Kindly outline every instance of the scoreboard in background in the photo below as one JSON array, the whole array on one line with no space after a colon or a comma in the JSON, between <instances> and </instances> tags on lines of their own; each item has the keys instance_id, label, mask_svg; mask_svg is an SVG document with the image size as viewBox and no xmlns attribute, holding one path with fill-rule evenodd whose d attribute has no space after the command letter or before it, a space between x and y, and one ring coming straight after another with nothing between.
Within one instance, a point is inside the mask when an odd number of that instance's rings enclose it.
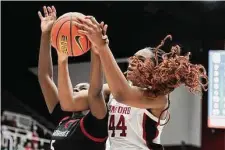
<instances>
[{"instance_id":1,"label":"scoreboard in background","mask_svg":"<svg viewBox=\"0 0 225 150\"><path fill-rule=\"evenodd\" d=\"M210 50L209 53L209 67L208 71L209 79L208 101L208 127L213 128L221 128L225 129L225 50Z\"/></svg>"}]
</instances>

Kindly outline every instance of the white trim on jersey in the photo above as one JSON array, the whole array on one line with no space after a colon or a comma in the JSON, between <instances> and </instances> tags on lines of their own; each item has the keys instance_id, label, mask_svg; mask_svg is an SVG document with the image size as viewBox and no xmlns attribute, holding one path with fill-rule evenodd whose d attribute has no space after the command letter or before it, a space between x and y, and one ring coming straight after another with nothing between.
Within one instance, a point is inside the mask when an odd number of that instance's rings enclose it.
<instances>
[{"instance_id":1,"label":"white trim on jersey","mask_svg":"<svg viewBox=\"0 0 225 150\"><path fill-rule=\"evenodd\" d=\"M146 109L145 113L147 113L145 114L153 120L157 122L159 121L159 118L155 116ZM164 120L160 119L160 124L162 124L166 123L167 119L166 117Z\"/></svg>"},{"instance_id":2,"label":"white trim on jersey","mask_svg":"<svg viewBox=\"0 0 225 150\"><path fill-rule=\"evenodd\" d=\"M121 149L126 150L135 150L139 149L141 150L145 150L149 149L145 140L144 136L145 128L143 128L143 121L144 115L145 115L156 123L156 127L158 131L157 135L152 141L152 143L159 144L160 144L160 137L162 130L164 126L157 125L159 119L152 114L147 109L143 109L134 107L130 107L130 106L119 102L114 99L112 94L110 94L110 98L108 103L109 111L109 118L108 123L110 127L110 119L112 115L113 117L113 121L116 121L115 125L117 124L120 119L121 115L124 116L125 120L124 124L121 124L126 126L127 131L126 132L126 136L120 136L121 131L120 127L118 131L116 131L116 130L112 132L112 128L108 130L109 135L110 149L113 150ZM129 113L121 111L122 109L127 110L128 106L130 108ZM163 119L165 120L160 120L160 124L164 124L165 123L167 119ZM114 133L113 136L112 135L111 137L112 133Z\"/></svg>"}]
</instances>

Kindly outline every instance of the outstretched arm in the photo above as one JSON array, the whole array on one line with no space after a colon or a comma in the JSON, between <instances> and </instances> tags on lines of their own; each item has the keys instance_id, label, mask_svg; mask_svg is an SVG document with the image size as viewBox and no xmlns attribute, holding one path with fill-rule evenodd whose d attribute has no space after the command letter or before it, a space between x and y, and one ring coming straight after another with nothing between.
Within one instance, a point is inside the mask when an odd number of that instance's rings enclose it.
<instances>
[{"instance_id":1,"label":"outstretched arm","mask_svg":"<svg viewBox=\"0 0 225 150\"><path fill-rule=\"evenodd\" d=\"M68 111L81 111L86 110L89 108L88 103L88 90L74 91L73 90L73 86L70 78L68 66L68 57L66 54L60 53L58 51L58 91L60 104L63 110Z\"/></svg>"},{"instance_id":2,"label":"outstretched arm","mask_svg":"<svg viewBox=\"0 0 225 150\"><path fill-rule=\"evenodd\" d=\"M90 86L88 92L88 101L90 109L90 110L93 115L94 116L99 119L103 119L105 116L107 112L106 106L102 90L103 86L103 74L101 68L100 60L99 56L91 52L91 63L90 80Z\"/></svg>"},{"instance_id":3,"label":"outstretched arm","mask_svg":"<svg viewBox=\"0 0 225 150\"><path fill-rule=\"evenodd\" d=\"M116 62L116 61L111 52L108 46L104 40L102 38L102 31L99 24L95 19L94 17L88 17L85 19L80 19L83 24L77 23L79 22L74 22L74 24L83 30L79 30L80 33L83 34L87 35L93 46L94 47L95 47L92 51L99 55L101 60L101 62L104 72L106 78L110 89L113 95L116 99L121 100L128 99L125 97L131 93L132 93L132 89L127 82L127 81ZM92 25L88 20L87 22L88 19L92 20Z\"/></svg>"},{"instance_id":4,"label":"outstretched arm","mask_svg":"<svg viewBox=\"0 0 225 150\"><path fill-rule=\"evenodd\" d=\"M151 97L145 98L143 95L143 93L139 88L131 86L130 87L128 83L122 72L117 64L115 59L110 49L103 39L106 37L102 37L102 31L100 27L98 26L98 22L94 19L91 24L86 21L84 19L80 21L84 24L77 23L79 22L74 22L75 25L82 29L83 30L79 30L79 33L87 35L92 44L95 48L96 49L92 49L94 52L100 56L100 58L104 73L110 89L114 97L119 101L128 105L141 108L159 108L164 107L167 102L165 97L164 96L160 97L157 97L158 101L153 101L157 98L149 98Z\"/></svg>"},{"instance_id":5,"label":"outstretched arm","mask_svg":"<svg viewBox=\"0 0 225 150\"><path fill-rule=\"evenodd\" d=\"M139 89L136 87L130 86L127 81L122 72L117 64L115 59L108 46L106 46L108 45L104 46L99 54L103 68L108 84L115 98L116 99L121 102L127 104L131 106L142 108L161 108L165 106L167 102L166 96L156 97L160 100L155 101L155 98L145 97L143 96L143 92Z\"/></svg>"},{"instance_id":6,"label":"outstretched arm","mask_svg":"<svg viewBox=\"0 0 225 150\"><path fill-rule=\"evenodd\" d=\"M98 78L100 82L100 78L95 76L91 78L91 83L93 83L89 92L88 88L87 90L73 91L73 86L70 78L68 66L68 58L66 55L58 53L58 91L60 104L63 110L68 111L79 111L88 110L90 106L90 104L92 108L90 108L91 110L93 110L98 109L95 107L102 105L102 97L104 101L104 99L100 93L102 86L101 84L97 85L97 81L95 81L95 79L92 80L92 78ZM104 98L108 96L110 92L107 84L103 84L103 90ZM100 64L98 56L93 56L92 54L92 59L93 61L97 61L96 66L97 68L99 63ZM88 103L88 97L91 97L90 100L92 104L92 100L97 100L97 106L94 102L94 105ZM93 69L95 75L99 74L98 69ZM100 113L100 114L104 114L104 110L103 109ZM95 65L92 64L93 68ZM95 99L92 99L92 95L93 97Z\"/></svg>"},{"instance_id":7,"label":"outstretched arm","mask_svg":"<svg viewBox=\"0 0 225 150\"><path fill-rule=\"evenodd\" d=\"M50 32L53 24L56 19L56 10L53 5L51 8L49 7L44 6L43 8L44 12L44 18L39 10L38 14L41 21L41 28L42 32L41 37L40 51L39 53L38 72L38 77L39 83L41 87L42 92L44 96L45 101L49 111L51 114L58 101L58 93L57 88L53 80L53 71L52 62L51 51L50 36Z\"/></svg>"},{"instance_id":8,"label":"outstretched arm","mask_svg":"<svg viewBox=\"0 0 225 150\"><path fill-rule=\"evenodd\" d=\"M88 95L89 98L88 99L89 105L91 112L95 117L99 119L103 119L107 113L107 110L104 97L103 94L103 74L100 59L98 55L96 55L92 50L91 53L91 62L90 81L90 85ZM107 25L104 26L104 24L102 21L101 25L104 31L104 35L105 34L107 29Z\"/></svg>"}]
</instances>

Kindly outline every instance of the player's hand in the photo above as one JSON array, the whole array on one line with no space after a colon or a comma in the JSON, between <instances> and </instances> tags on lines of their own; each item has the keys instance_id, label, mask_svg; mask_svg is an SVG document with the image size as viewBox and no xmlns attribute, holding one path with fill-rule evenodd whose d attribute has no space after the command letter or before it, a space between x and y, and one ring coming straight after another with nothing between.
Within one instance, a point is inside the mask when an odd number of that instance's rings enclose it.
<instances>
[{"instance_id":1,"label":"player's hand","mask_svg":"<svg viewBox=\"0 0 225 150\"><path fill-rule=\"evenodd\" d=\"M108 45L109 43L109 42L108 38L106 34L108 25L104 24L103 20L100 24L101 28L103 29L102 34L102 35L107 37L106 38L105 40L107 41L105 41ZM91 46L91 50L96 54L99 54L98 48L94 46L93 47L93 43Z\"/></svg>"},{"instance_id":2,"label":"player's hand","mask_svg":"<svg viewBox=\"0 0 225 150\"><path fill-rule=\"evenodd\" d=\"M84 18L78 18L78 19L81 23L74 21L73 24L79 28L78 33L86 35L92 44L92 47L95 53L99 53L98 51L100 47L104 46L104 45L109 43L108 38L106 34L108 25L103 23L102 21L100 25L93 16L87 16Z\"/></svg>"},{"instance_id":3,"label":"player's hand","mask_svg":"<svg viewBox=\"0 0 225 150\"><path fill-rule=\"evenodd\" d=\"M56 10L54 6L50 7L48 5L47 9L45 5L43 8L44 13L44 17L43 17L41 12L39 10L38 13L39 17L41 21L41 29L43 33L48 32L50 32L55 21L57 17L56 16Z\"/></svg>"}]
</instances>

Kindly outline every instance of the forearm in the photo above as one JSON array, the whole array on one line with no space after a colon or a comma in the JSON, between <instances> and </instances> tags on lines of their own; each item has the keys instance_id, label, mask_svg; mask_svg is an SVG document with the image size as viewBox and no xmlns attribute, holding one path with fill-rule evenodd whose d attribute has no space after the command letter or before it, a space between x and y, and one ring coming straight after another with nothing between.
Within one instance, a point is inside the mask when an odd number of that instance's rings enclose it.
<instances>
[{"instance_id":1,"label":"forearm","mask_svg":"<svg viewBox=\"0 0 225 150\"><path fill-rule=\"evenodd\" d=\"M126 79L123 74L118 65L108 45L104 45L106 46L101 47L100 53L99 54L101 62L106 79L109 86L110 90L114 96L114 97L118 97L120 98L125 94L122 94L127 92L125 91L128 91L130 87L129 86Z\"/></svg>"},{"instance_id":2,"label":"forearm","mask_svg":"<svg viewBox=\"0 0 225 150\"><path fill-rule=\"evenodd\" d=\"M103 81L103 75L102 71L101 64L99 56L95 54L92 51L91 53L91 60L90 77L90 84L89 91L88 95L92 97L98 96L102 93Z\"/></svg>"},{"instance_id":3,"label":"forearm","mask_svg":"<svg viewBox=\"0 0 225 150\"><path fill-rule=\"evenodd\" d=\"M68 59L67 59L63 61L58 61L58 90L59 100L62 107L66 107L66 108L72 104L73 102L73 88L69 73L68 64Z\"/></svg>"},{"instance_id":4,"label":"forearm","mask_svg":"<svg viewBox=\"0 0 225 150\"><path fill-rule=\"evenodd\" d=\"M46 104L50 113L52 112L56 104L58 103L57 88L53 81L53 70L51 54L50 34L51 33L42 33L41 37L41 41L39 54L38 71L38 78L42 92L43 93Z\"/></svg>"},{"instance_id":5,"label":"forearm","mask_svg":"<svg viewBox=\"0 0 225 150\"><path fill-rule=\"evenodd\" d=\"M91 62L90 79L90 86L88 92L88 101L90 110L92 114L93 115L97 118L99 119L103 119L107 113L106 105L105 102L102 90L103 86L103 75L101 67L101 64L99 56L95 54L91 51Z\"/></svg>"},{"instance_id":6,"label":"forearm","mask_svg":"<svg viewBox=\"0 0 225 150\"><path fill-rule=\"evenodd\" d=\"M44 14L44 18L39 10L38 13L39 17L41 21L41 25L40 25L42 33L41 35L40 48L39 54L38 69L38 78L45 101L49 111L51 113L55 107L58 102L58 91L56 86L53 80L53 69L51 53L51 29L56 19L56 10L54 6L46 8L44 5L43 9L45 16Z\"/></svg>"},{"instance_id":7,"label":"forearm","mask_svg":"<svg viewBox=\"0 0 225 150\"><path fill-rule=\"evenodd\" d=\"M38 76L39 80L41 80L50 77L48 78L52 78L53 76L53 71L52 62L51 51L50 34L50 32L46 32L48 33L42 33L41 38L40 50L39 54L38 71Z\"/></svg>"}]
</instances>

